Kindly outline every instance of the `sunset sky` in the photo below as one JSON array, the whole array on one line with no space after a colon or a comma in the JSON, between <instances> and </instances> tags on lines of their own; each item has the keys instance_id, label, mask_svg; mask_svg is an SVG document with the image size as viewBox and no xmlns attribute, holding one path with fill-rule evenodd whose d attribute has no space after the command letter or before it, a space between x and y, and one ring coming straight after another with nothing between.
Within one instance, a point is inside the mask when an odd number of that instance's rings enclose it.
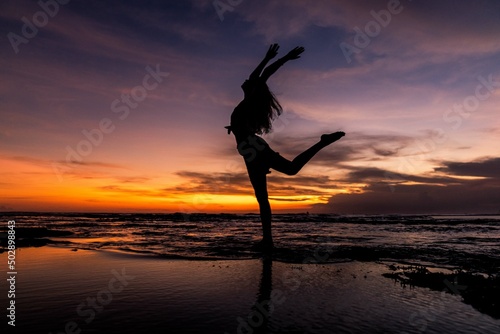
<instances>
[{"instance_id":1,"label":"sunset sky","mask_svg":"<svg viewBox=\"0 0 500 334\"><path fill-rule=\"evenodd\" d=\"M274 211L358 214L393 213L500 213L500 1L420 0L383 1L301 0L84 1L52 0L33 1L7 0L0 3L1 48L0 67L0 211L185 212L257 212L258 208L233 136L224 129L235 106L243 97L240 85L260 61L271 43L280 43L280 57L297 45L307 49L300 59L286 64L267 82L285 109L274 125L275 131L265 137L273 149L290 159L317 141L323 132L344 131L347 136L321 152L296 176L284 176L274 170L269 176L269 193Z\"/></svg>"}]
</instances>

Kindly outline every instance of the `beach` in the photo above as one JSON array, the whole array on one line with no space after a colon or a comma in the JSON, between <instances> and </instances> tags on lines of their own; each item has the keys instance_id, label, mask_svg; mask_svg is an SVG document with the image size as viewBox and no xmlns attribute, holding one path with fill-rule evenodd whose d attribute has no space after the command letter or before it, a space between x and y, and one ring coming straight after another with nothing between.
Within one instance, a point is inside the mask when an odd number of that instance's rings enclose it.
<instances>
[{"instance_id":1,"label":"beach","mask_svg":"<svg viewBox=\"0 0 500 334\"><path fill-rule=\"evenodd\" d=\"M387 263L353 261L319 264L290 263L263 258L232 260L178 260L111 250L77 250L64 247L45 246L18 249L17 262L16 327L7 329L13 333L272 333L498 333L500 321L482 313L462 302L459 295L416 287L404 286L381 275L389 271ZM7 253L1 253L0 261L7 262ZM4 280L1 287L4 292L7 288Z\"/></svg>"},{"instance_id":2,"label":"beach","mask_svg":"<svg viewBox=\"0 0 500 334\"><path fill-rule=\"evenodd\" d=\"M462 1L235 0L137 1L6 0L0 6L2 34L0 101L0 293L0 334L400 334L500 334L500 70L500 0Z\"/></svg>"}]
</instances>

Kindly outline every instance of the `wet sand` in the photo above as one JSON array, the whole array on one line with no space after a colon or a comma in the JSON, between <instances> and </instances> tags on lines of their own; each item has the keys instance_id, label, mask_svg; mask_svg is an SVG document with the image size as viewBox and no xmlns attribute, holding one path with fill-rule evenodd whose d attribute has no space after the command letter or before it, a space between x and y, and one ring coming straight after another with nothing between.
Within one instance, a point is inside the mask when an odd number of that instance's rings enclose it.
<instances>
[{"instance_id":1,"label":"wet sand","mask_svg":"<svg viewBox=\"0 0 500 334\"><path fill-rule=\"evenodd\" d=\"M460 296L418 287L402 287L400 283L382 276L389 271L386 264L374 262L353 262L322 264L286 263L262 259L211 261L176 260L110 251L71 250L66 248L44 246L37 248L21 248L17 254L16 311L16 329L8 328L8 332L25 333L443 333L499 333L500 322L462 302ZM1 292L2 306L7 304L6 294ZM0 255L1 263L7 263L7 253ZM5 279L0 286L1 291L8 291Z\"/></svg>"}]
</instances>

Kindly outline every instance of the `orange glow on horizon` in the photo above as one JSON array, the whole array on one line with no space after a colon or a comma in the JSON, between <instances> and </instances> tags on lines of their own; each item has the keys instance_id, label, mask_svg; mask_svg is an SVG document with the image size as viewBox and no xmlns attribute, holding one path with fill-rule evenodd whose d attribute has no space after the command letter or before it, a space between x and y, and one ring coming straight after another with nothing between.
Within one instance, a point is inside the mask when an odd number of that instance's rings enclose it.
<instances>
[{"instance_id":1,"label":"orange glow on horizon","mask_svg":"<svg viewBox=\"0 0 500 334\"><path fill-rule=\"evenodd\" d=\"M219 192L201 192L189 188L197 185L187 185L185 180L175 175L152 180L120 181L121 171L105 174L102 169L90 169L84 166L76 168L59 180L48 164L41 164L36 162L2 158L2 166L8 177L0 187L4 196L1 211L107 212L205 212L209 213L232 212L258 212L259 208L249 184L247 193L240 191L234 194L226 190ZM308 187L310 194L298 195L290 191L270 191L270 202L274 212L297 212L310 210L314 205L327 203L329 197L336 194L362 191L362 185L355 185L340 189L332 189L327 193L319 187Z\"/></svg>"}]
</instances>

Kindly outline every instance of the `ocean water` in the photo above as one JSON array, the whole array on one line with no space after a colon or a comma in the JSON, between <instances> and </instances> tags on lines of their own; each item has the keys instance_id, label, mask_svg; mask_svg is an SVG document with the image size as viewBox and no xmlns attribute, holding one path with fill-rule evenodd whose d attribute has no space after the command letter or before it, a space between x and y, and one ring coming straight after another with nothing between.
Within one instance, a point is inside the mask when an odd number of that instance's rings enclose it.
<instances>
[{"instance_id":1,"label":"ocean water","mask_svg":"<svg viewBox=\"0 0 500 334\"><path fill-rule=\"evenodd\" d=\"M19 273L16 280L17 330L23 333L64 333L69 323L73 324L84 333L424 333L499 333L500 320L464 302L460 295L416 287L405 287L382 276L393 263L422 264L439 270L460 268L488 274L500 272L500 216L346 216L303 214L275 215L273 226L276 249L271 258L263 256L250 248L262 235L258 215L198 214L155 214L3 213L0 219L0 245L5 245L7 220L16 220L16 243L20 248L16 255L16 269ZM130 278L124 289L110 295L107 290L118 271ZM93 298L101 301L100 308L91 313L89 301ZM0 261L7 263L7 252L0 252ZM8 291L5 279L0 285L0 291ZM1 294L0 304L6 305L6 294ZM258 308L271 302L269 309Z\"/></svg>"},{"instance_id":2,"label":"ocean water","mask_svg":"<svg viewBox=\"0 0 500 334\"><path fill-rule=\"evenodd\" d=\"M305 214L278 214L273 217L273 234L276 248L273 258L285 262L301 263L305 261L322 262L337 262L350 259L361 260L394 260L400 262L454 268L458 267L486 273L498 273L500 268L500 215L460 216L349 216ZM223 260L257 258L261 256L250 247L261 238L260 218L254 214L111 214L67 213L2 213L0 221L15 220L19 238L33 233L41 238L36 245L50 244L73 249L104 249L176 259L218 259Z\"/></svg>"}]
</instances>

